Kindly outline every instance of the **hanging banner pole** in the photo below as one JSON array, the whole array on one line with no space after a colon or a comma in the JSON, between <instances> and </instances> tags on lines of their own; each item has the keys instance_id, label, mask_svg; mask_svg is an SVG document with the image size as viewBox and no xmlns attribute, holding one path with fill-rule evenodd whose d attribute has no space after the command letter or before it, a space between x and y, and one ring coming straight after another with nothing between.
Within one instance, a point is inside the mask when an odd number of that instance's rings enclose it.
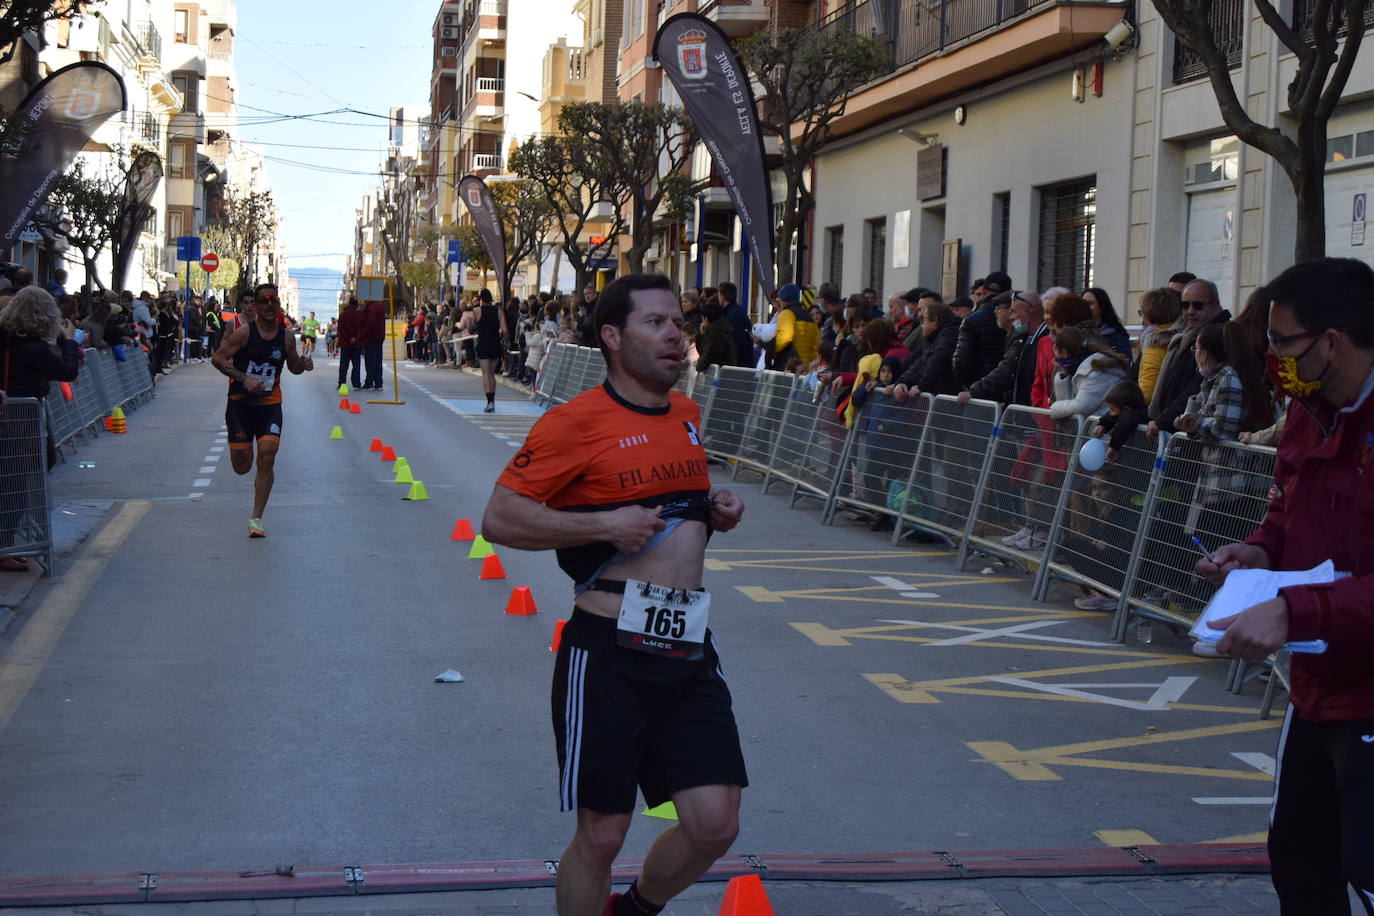
<instances>
[{"instance_id":1,"label":"hanging banner pole","mask_svg":"<svg viewBox=\"0 0 1374 916\"><path fill-rule=\"evenodd\" d=\"M509 289L506 268L504 233L499 212L485 182L480 177L468 175L459 182L459 193L467 207L496 273L500 292L499 299L503 305L509 298Z\"/></svg>"},{"instance_id":2,"label":"hanging banner pole","mask_svg":"<svg viewBox=\"0 0 1374 916\"><path fill-rule=\"evenodd\" d=\"M776 276L771 186L765 161L756 103L751 90L749 76L726 36L713 21L695 13L681 13L668 18L657 31L652 54L678 93L731 198L744 237L754 257L758 283L770 299L775 291Z\"/></svg>"}]
</instances>

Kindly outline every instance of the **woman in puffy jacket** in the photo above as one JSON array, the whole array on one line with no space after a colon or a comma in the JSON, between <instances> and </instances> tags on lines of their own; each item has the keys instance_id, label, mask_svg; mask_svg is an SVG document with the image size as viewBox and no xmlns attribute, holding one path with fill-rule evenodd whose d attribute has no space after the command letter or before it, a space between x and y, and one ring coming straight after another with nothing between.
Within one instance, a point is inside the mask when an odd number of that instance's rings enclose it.
<instances>
[{"instance_id":1,"label":"woman in puffy jacket","mask_svg":"<svg viewBox=\"0 0 1374 916\"><path fill-rule=\"evenodd\" d=\"M1054 378L1054 399L1049 408L1052 419L1065 419L1077 415L1085 417L1099 413L1103 406L1107 392L1117 383L1129 377L1129 363L1126 357L1107 346L1089 342L1084 332L1076 327L1068 327L1056 332L1053 342L1057 372Z\"/></svg>"},{"instance_id":2,"label":"woman in puffy jacket","mask_svg":"<svg viewBox=\"0 0 1374 916\"><path fill-rule=\"evenodd\" d=\"M1145 292L1140 299L1139 308L1146 328L1141 337L1139 354L1135 367L1137 381L1147 403L1151 399L1168 346L1177 330L1177 324L1181 315L1181 296L1178 291L1165 287Z\"/></svg>"}]
</instances>

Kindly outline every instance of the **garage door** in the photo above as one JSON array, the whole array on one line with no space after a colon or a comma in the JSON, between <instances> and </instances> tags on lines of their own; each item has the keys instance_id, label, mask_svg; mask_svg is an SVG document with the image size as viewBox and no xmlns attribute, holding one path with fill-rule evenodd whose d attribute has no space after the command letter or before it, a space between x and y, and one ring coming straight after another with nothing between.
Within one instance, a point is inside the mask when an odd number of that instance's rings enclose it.
<instances>
[{"instance_id":1,"label":"garage door","mask_svg":"<svg viewBox=\"0 0 1374 916\"><path fill-rule=\"evenodd\" d=\"M1365 220L1355 221L1357 195L1364 195L1365 210L1369 203L1374 203L1374 167L1327 173L1325 181L1326 236L1326 252L1328 256L1358 258L1374 266L1374 238L1363 239Z\"/></svg>"},{"instance_id":2,"label":"garage door","mask_svg":"<svg viewBox=\"0 0 1374 916\"><path fill-rule=\"evenodd\" d=\"M1200 278L1208 279L1216 284L1221 302L1229 305L1233 286L1235 261L1233 247L1236 192L1234 188L1190 193L1189 198L1187 234L1185 253L1186 269Z\"/></svg>"}]
</instances>

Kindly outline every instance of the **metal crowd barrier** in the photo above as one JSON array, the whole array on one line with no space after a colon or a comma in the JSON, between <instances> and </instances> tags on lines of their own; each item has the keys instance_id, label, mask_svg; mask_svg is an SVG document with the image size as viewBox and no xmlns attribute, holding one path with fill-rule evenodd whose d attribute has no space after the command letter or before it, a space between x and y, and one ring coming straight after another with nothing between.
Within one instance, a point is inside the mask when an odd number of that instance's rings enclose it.
<instances>
[{"instance_id":1,"label":"metal crowd barrier","mask_svg":"<svg viewBox=\"0 0 1374 916\"><path fill-rule=\"evenodd\" d=\"M116 407L135 409L155 394L155 388L149 369L147 355L141 348L125 347L125 361L119 361L110 350L86 349L84 362L76 380L70 384L73 397L70 403L55 385L45 402L48 428L60 456L62 446L77 444L73 441L80 436L83 442L88 433L98 433L105 417Z\"/></svg>"},{"instance_id":2,"label":"metal crowd barrier","mask_svg":"<svg viewBox=\"0 0 1374 916\"><path fill-rule=\"evenodd\" d=\"M842 506L893 519L893 544L917 529L943 537L959 549L958 565L963 570L974 552L1004 558L1035 573L1034 598L1044 600L1051 578L1071 582L1119 600L1112 635L1122 641L1133 619L1189 628L1210 596L1210 587L1192 572L1195 534L1208 549L1243 538L1256 528L1266 512L1275 450L1235 443L1209 444L1178 434L1151 441L1139 430L1111 463L1091 474L1078 466L1077 453L1098 422L1095 418L1052 419L1047 410L929 395L901 404L883 394L869 398L847 427L832 392L807 389L801 378L778 372L718 366L703 374L687 373L674 387L696 401L702 413L702 442L709 454L762 474L765 493L777 483L792 485L791 504L804 495L820 499L827 524ZM553 378L543 394L549 402L562 402L605 378L598 350L559 344L545 369Z\"/></svg>"},{"instance_id":3,"label":"metal crowd barrier","mask_svg":"<svg viewBox=\"0 0 1374 916\"><path fill-rule=\"evenodd\" d=\"M46 430L43 401L33 398L10 398L0 410L0 557L39 557L46 572L51 575L53 568L53 545L51 523L51 496L48 488Z\"/></svg>"}]
</instances>

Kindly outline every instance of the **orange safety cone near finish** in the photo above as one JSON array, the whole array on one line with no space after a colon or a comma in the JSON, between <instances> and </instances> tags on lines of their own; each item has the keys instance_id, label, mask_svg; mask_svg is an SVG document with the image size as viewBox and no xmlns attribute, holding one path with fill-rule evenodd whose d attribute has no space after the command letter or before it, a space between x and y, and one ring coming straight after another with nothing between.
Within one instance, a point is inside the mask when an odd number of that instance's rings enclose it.
<instances>
[{"instance_id":1,"label":"orange safety cone near finish","mask_svg":"<svg viewBox=\"0 0 1374 916\"><path fill-rule=\"evenodd\" d=\"M355 402L350 403L349 410L350 414L361 414L361 409L359 404Z\"/></svg>"},{"instance_id":2,"label":"orange safety cone near finish","mask_svg":"<svg viewBox=\"0 0 1374 916\"><path fill-rule=\"evenodd\" d=\"M127 430L125 415L121 407L114 407L110 414L111 426L111 431L116 434L124 434Z\"/></svg>"},{"instance_id":3,"label":"orange safety cone near finish","mask_svg":"<svg viewBox=\"0 0 1374 916\"><path fill-rule=\"evenodd\" d=\"M454 525L450 540L453 541L471 541L476 537L468 519L458 519Z\"/></svg>"},{"instance_id":4,"label":"orange safety cone near finish","mask_svg":"<svg viewBox=\"0 0 1374 916\"><path fill-rule=\"evenodd\" d=\"M550 652L557 652L561 644L561 639L566 620L560 620L555 622L555 626L549 649Z\"/></svg>"},{"instance_id":5,"label":"orange safety cone near finish","mask_svg":"<svg viewBox=\"0 0 1374 916\"><path fill-rule=\"evenodd\" d=\"M761 881L757 873L733 878L728 883L718 916L774 916L774 912L768 900Z\"/></svg>"},{"instance_id":6,"label":"orange safety cone near finish","mask_svg":"<svg viewBox=\"0 0 1374 916\"><path fill-rule=\"evenodd\" d=\"M396 456L392 447L388 446L384 446L380 451L380 460L386 462L392 462L396 460Z\"/></svg>"},{"instance_id":7,"label":"orange safety cone near finish","mask_svg":"<svg viewBox=\"0 0 1374 916\"><path fill-rule=\"evenodd\" d=\"M506 575L497 555L494 552L484 557L481 573L478 580L497 579L505 579Z\"/></svg>"},{"instance_id":8,"label":"orange safety cone near finish","mask_svg":"<svg viewBox=\"0 0 1374 916\"><path fill-rule=\"evenodd\" d=\"M518 586L513 589L504 613L508 615L525 616L533 615L538 613L536 606L529 588L522 586ZM490 556L495 559L495 554Z\"/></svg>"},{"instance_id":9,"label":"orange safety cone near finish","mask_svg":"<svg viewBox=\"0 0 1374 916\"><path fill-rule=\"evenodd\" d=\"M350 409L350 403L349 399L345 397L340 401L339 405L339 409L346 411Z\"/></svg>"},{"instance_id":10,"label":"orange safety cone near finish","mask_svg":"<svg viewBox=\"0 0 1374 916\"><path fill-rule=\"evenodd\" d=\"M384 447L380 439L374 437L371 441L369 448L369 452L382 452Z\"/></svg>"}]
</instances>

